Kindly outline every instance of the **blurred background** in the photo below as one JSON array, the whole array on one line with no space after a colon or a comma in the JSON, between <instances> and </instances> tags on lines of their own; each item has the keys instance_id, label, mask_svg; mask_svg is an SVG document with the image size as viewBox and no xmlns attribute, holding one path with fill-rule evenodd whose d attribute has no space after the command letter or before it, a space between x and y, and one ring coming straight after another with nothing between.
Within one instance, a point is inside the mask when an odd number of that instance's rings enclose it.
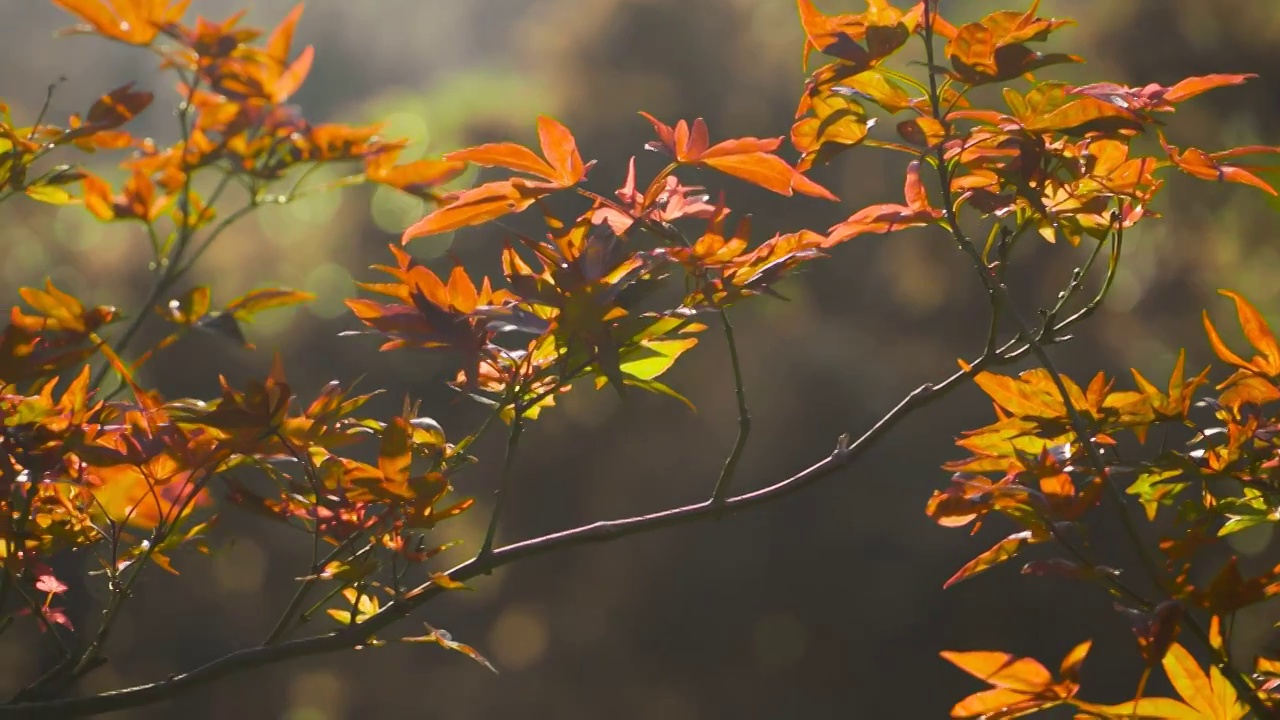
<instances>
[{"instance_id":1,"label":"blurred background","mask_svg":"<svg viewBox=\"0 0 1280 720\"><path fill-rule=\"evenodd\" d=\"M933 718L982 685L937 657L941 649L998 649L1037 656L1050 668L1083 639L1097 639L1085 670L1085 697L1113 703L1132 696L1141 666L1125 621L1098 592L1050 579L1018 578L1016 561L942 592L943 580L1012 529L994 521L976 537L936 527L923 513L927 497L948 480L938 465L960 455L953 438L993 419L982 394L970 386L908 419L855 466L794 497L729 518L557 554L509 566L434 604L421 617L488 655L502 674L430 645L394 646L304 660L222 680L168 703L117 717L334 720L375 715L465 718ZM316 65L296 101L313 121L389 122L388 135L410 137L423 155L502 138L532 143L535 114L551 113L574 130L585 158L599 158L590 183L606 195L621 185L630 155L657 169L641 147L653 136L639 109L668 121L705 116L714 138L785 135L803 82L800 27L791 0L311 0L294 43L316 45ZM927 232L858 238L780 289L791 301L760 299L735 312L755 428L738 477L739 490L777 481L826 456L841 431L859 434L920 383L941 379L979 351L989 312L979 281L945 237ZM262 374L280 349L295 391L307 399L332 378L389 388L377 407L389 414L410 394L457 439L473 431L483 412L442 387L457 369L444 358L424 353L377 353L372 339L336 336L358 325L341 304L424 207L393 192L361 188L259 212L236 225L207 256L196 280L215 284L215 304L257 286L283 284L316 292L320 299L302 310L265 312L248 330L253 353L212 337L189 337L152 365L146 379L170 395L211 396L220 371L235 381ZM664 398L575 391L527 432L502 538L511 541L579 524L697 501L708 494L736 432L731 376L722 344L710 333L666 379L698 405L697 413ZM1126 238L1124 264L1108 305L1053 357L1076 379L1137 367L1160 384L1182 346L1196 371L1211 359L1198 316L1202 306L1239 342L1229 303L1214 289L1236 288L1279 323L1275 200L1254 189L1171 176L1156 219ZM1280 7L1257 0L1045 0L1041 15L1075 17L1080 26L1059 31L1047 48L1085 55L1088 65L1044 73L1075 82L1163 83L1214 72L1258 72L1264 77L1187 103L1165 131L1172 143L1207 148L1280 141ZM309 556L293 536L231 512L213 535L214 554L177 557L181 576L150 572L122 618L105 666L83 684L85 694L159 679L260 640L283 608ZM50 38L71 18L40 0L0 0L0 96L29 122L60 75L49 117L81 111L103 90L133 79L160 96L132 131L173 140L172 78L158 76L149 55L90 37ZM0 294L6 304L47 276L88 300L134 309L144 296L149 245L137 226L99 224L82 209L12 201L0 208ZM803 227L823 230L869 202L901 202L901 157L861 148L814 172L843 202L781 198L711 174L684 176L728 193L729 205L755 211L758 238ZM1046 246L1024 254L1013 277L1026 316L1052 301L1085 249ZM501 454L496 432L474 449L481 460L458 483L482 505L439 531L467 542L441 562L441 570L478 547ZM495 273L501 231L485 228L416 241L411 251L447 269L451 252L475 274ZM36 676L43 660L35 636L10 632L0 650L0 690L7 692ZM247 4L249 25L272 28L292 5L286 0L194 0L192 11L218 20ZM1237 619L1235 639L1244 658L1269 641L1276 608L1261 607ZM75 622L92 627L99 590L77 587L67 596ZM1240 534L1238 548L1261 563L1275 550L1266 532ZM946 3L951 21L971 20L1007 2ZM824 0L825 12L862 11L862 2ZM536 231L532 216L512 223Z\"/></svg>"}]
</instances>

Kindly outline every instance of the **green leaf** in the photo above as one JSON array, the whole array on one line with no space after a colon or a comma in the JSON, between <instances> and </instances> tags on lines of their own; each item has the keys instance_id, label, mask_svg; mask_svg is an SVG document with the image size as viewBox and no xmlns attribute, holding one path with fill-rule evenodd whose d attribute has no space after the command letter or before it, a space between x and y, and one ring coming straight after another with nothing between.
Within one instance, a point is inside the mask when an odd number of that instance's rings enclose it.
<instances>
[{"instance_id":1,"label":"green leaf","mask_svg":"<svg viewBox=\"0 0 1280 720\"><path fill-rule=\"evenodd\" d=\"M1184 472L1178 468L1167 468L1153 467L1143 471L1127 489L1125 493L1137 496L1145 509L1148 520L1154 519L1159 505L1171 505L1175 497L1190 484L1186 482L1170 482L1170 478L1180 477Z\"/></svg>"},{"instance_id":2,"label":"green leaf","mask_svg":"<svg viewBox=\"0 0 1280 720\"><path fill-rule=\"evenodd\" d=\"M61 187L43 184L41 185L32 185L24 189L25 194L34 200L45 203L55 205L64 205L78 202L78 198L73 197L68 191Z\"/></svg>"},{"instance_id":3,"label":"green leaf","mask_svg":"<svg viewBox=\"0 0 1280 720\"><path fill-rule=\"evenodd\" d=\"M681 394L665 384L655 380L642 380L629 378L623 381L629 385L638 387L649 392L668 396L677 400L684 404L691 410L697 410L693 403Z\"/></svg>"}]
</instances>

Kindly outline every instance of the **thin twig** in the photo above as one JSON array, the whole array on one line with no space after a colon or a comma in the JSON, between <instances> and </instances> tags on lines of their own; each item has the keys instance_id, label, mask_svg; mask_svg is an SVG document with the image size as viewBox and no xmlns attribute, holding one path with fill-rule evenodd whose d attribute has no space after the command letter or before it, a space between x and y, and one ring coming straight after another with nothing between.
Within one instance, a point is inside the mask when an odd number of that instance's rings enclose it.
<instances>
[{"instance_id":1,"label":"thin twig","mask_svg":"<svg viewBox=\"0 0 1280 720\"><path fill-rule=\"evenodd\" d=\"M713 491L712 502L719 504L723 502L727 495L738 464L747 442L751 429L752 420L747 402L742 371L733 329L726 309L722 307L718 312L724 332L730 358L737 406L738 430L734 445L724 464Z\"/></svg>"},{"instance_id":2,"label":"thin twig","mask_svg":"<svg viewBox=\"0 0 1280 720\"><path fill-rule=\"evenodd\" d=\"M318 560L314 542L310 576L303 580L273 628L263 642L263 646L275 644L288 631L296 613L301 606L314 583L316 578L323 568L336 559L343 549L345 544L338 545L322 560ZM278 430L274 434L287 450L302 466L313 492L316 511L316 516L313 520L312 536L316 539L320 536L318 510L321 498L321 486L315 466L308 454L300 451Z\"/></svg>"},{"instance_id":3,"label":"thin twig","mask_svg":"<svg viewBox=\"0 0 1280 720\"><path fill-rule=\"evenodd\" d=\"M523 427L523 414L525 407L517 398L513 408L513 415L504 454L502 469L494 507L478 557L484 557L492 554L497 529L507 497L510 493L514 465L519 442Z\"/></svg>"}]
</instances>

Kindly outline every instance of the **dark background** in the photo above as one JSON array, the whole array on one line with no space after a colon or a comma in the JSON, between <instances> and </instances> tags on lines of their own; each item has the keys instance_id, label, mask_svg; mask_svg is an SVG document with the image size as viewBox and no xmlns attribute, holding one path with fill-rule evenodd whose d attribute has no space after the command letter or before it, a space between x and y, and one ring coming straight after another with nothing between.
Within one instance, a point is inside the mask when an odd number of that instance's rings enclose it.
<instances>
[{"instance_id":1,"label":"dark background","mask_svg":"<svg viewBox=\"0 0 1280 720\"><path fill-rule=\"evenodd\" d=\"M1095 638L1083 696L1112 703L1132 696L1140 664L1123 620L1096 591L1058 581L1016 577L1017 562L942 592L941 582L1010 529L995 521L976 538L937 527L923 514L924 502L948 477L937 466L956 456L955 435L992 419L988 403L970 386L907 420L855 466L796 496L734 517L535 559L473 581L477 593L449 595L422 616L490 656L502 675L432 646L395 646L305 660L219 681L165 705L118 716L322 720L371 715L466 718L633 718L936 717L981 685L937 657L942 649L999 649L1035 655L1051 668L1076 643ZM316 66L297 100L312 119L360 123L391 118L390 134L410 134L431 154L496 138L532 142L534 115L550 112L574 130L585 158L600 158L591 185L606 194L621 184L627 158L652 137L640 109L667 120L704 116L715 138L785 134L802 84L799 23L788 0L312 0L294 42L317 45ZM946 238L933 232L859 238L781 289L792 301L757 300L736 313L755 430L739 474L739 489L776 482L826 455L840 432L860 433L919 383L942 378L979 351L988 313L979 282ZM371 339L334 337L356 325L339 303L421 211L417 202L360 189L259 213L236 226L205 260L199 280L215 284L215 302L264 284L287 283L322 295L313 308L265 315L248 330L259 351L243 352L213 338L190 338L154 364L146 379L172 395L212 395L218 371L236 379L263 374L274 350L283 351L294 388L306 399L333 378L389 388L378 408L393 413L407 392L459 439L483 416L441 387L456 369L435 354L377 353ZM667 399L575 391L527 433L503 539L514 540L591 521L655 510L707 496L735 433L732 380L721 341L712 332L667 378L699 406L696 414ZM1155 219L1131 234L1111 303L1053 356L1076 379L1138 367L1159 383L1184 345L1196 370L1211 359L1197 315L1206 306L1233 343L1240 339L1218 286L1240 290L1277 322L1275 202L1252 188L1218 186L1171 175ZM1280 141L1280 8L1265 0L1061 0L1042 3L1041 14L1075 17L1047 48L1086 55L1088 66L1044 73L1074 81L1160 82L1214 72L1258 72L1263 78L1191 101L1165 130L1172 143L1207 148ZM80 688L89 693L154 680L262 639L307 565L305 543L232 512L214 536L215 554L177 557L180 578L150 571L113 637L109 663ZM146 240L135 226L102 226L81 210L11 202L0 208L0 287L7 302L48 275L88 300L134 308L145 289ZM49 39L70 18L39 0L0 0L0 96L28 120L61 74L50 117L84 109L101 90L132 79L172 100L172 78L156 76L149 55L89 37ZM711 174L696 177L757 214L756 238L803 227L822 230L868 202L900 201L902 161L890 153L860 148L814 174L844 199L839 206L805 198L788 201ZM1026 315L1049 302L1082 257L1081 249L1045 246L1025 255L1013 280ZM411 250L427 259L451 250L477 274L494 271L501 234L488 228L417 241ZM0 686L29 682L43 660L36 637L12 631L0 645ZM495 433L476 448L482 462L460 478L460 491L487 498L496 481L501 439ZM1234 648L1245 658L1269 641L1276 608L1261 606L1237 619ZM488 516L484 505L440 529L467 542L450 560L477 546ZM134 130L173 139L172 121L159 101ZM72 616L86 628L101 589L73 586ZM246 22L270 28L290 5L270 0L254 3ZM952 21L974 19L997 3L945 3ZM226 0L195 0L193 11L219 20L237 5ZM1275 554L1266 532L1240 536L1241 552ZM863 4L831 0L824 11L861 10Z\"/></svg>"}]
</instances>

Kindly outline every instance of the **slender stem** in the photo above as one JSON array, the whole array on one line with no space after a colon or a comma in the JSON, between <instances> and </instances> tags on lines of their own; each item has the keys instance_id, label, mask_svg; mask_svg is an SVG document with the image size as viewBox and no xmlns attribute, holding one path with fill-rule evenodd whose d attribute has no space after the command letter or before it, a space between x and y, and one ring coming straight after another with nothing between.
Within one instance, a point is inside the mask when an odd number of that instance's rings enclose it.
<instances>
[{"instance_id":1,"label":"slender stem","mask_svg":"<svg viewBox=\"0 0 1280 720\"><path fill-rule=\"evenodd\" d=\"M191 125L192 103L198 78L188 81L184 74L179 71L179 76L188 89L187 96L183 99L179 109L179 126L182 139L182 168L184 175L179 202L182 212L182 221L174 230L178 237L176 255L180 255L189 239L192 228L190 221L191 185L192 168L185 165L192 129ZM146 322L152 308L175 281L175 262L166 262L167 258L156 257L159 274L142 307L136 314L115 346L115 353L122 354ZM99 388L111 366L110 362L104 362L91 379L91 387ZM153 246L158 248L155 238L154 229L148 220L148 230ZM125 386L122 381L107 398L113 396Z\"/></svg>"},{"instance_id":2,"label":"slender stem","mask_svg":"<svg viewBox=\"0 0 1280 720\"><path fill-rule=\"evenodd\" d=\"M7 568L3 568L3 575L0 575L0 611L3 611L4 607L7 603L9 593L14 582L11 571ZM0 636L10 627L14 619L14 614L6 614L0 622ZM3 542L5 551L5 557L12 557L12 545L7 537Z\"/></svg>"},{"instance_id":3,"label":"slender stem","mask_svg":"<svg viewBox=\"0 0 1280 720\"><path fill-rule=\"evenodd\" d=\"M514 412L504 454L503 464L494 508L490 518L483 543L477 557L485 557L492 554L497 529L507 498L510 493L514 466L520 437L523 430L523 405L518 399L514 406Z\"/></svg>"},{"instance_id":4,"label":"slender stem","mask_svg":"<svg viewBox=\"0 0 1280 720\"><path fill-rule=\"evenodd\" d=\"M27 591L25 587L20 583L14 583L14 588L24 600L44 630L54 641L62 658L66 658L72 656L72 651L63 638L59 635L55 626L45 614L43 605Z\"/></svg>"},{"instance_id":5,"label":"slender stem","mask_svg":"<svg viewBox=\"0 0 1280 720\"><path fill-rule=\"evenodd\" d=\"M313 518L313 553L310 576L300 584L291 600L262 644L264 646L272 645L282 638L289 629L295 615L315 582L315 578L327 564L337 558L345 544L339 544L322 560L317 560L316 545L320 534L318 515L318 509L320 501L320 484L314 464L309 455L298 450L278 429L275 434L287 451L302 465L313 492L317 518Z\"/></svg>"},{"instance_id":6,"label":"slender stem","mask_svg":"<svg viewBox=\"0 0 1280 720\"><path fill-rule=\"evenodd\" d=\"M738 420L738 434L732 449L717 480L712 496L712 501L718 504L724 501L729 491L730 485L750 434L752 421L747 402L739 355L734 335L733 327L729 319L727 310L723 307L718 310L728 348L734 381Z\"/></svg>"},{"instance_id":7,"label":"slender stem","mask_svg":"<svg viewBox=\"0 0 1280 720\"><path fill-rule=\"evenodd\" d=\"M204 239L196 248L189 259L174 271L176 279L188 273L196 263L218 238L226 228L249 213L261 206L257 198L252 198L249 203L239 208L221 221Z\"/></svg>"}]
</instances>

